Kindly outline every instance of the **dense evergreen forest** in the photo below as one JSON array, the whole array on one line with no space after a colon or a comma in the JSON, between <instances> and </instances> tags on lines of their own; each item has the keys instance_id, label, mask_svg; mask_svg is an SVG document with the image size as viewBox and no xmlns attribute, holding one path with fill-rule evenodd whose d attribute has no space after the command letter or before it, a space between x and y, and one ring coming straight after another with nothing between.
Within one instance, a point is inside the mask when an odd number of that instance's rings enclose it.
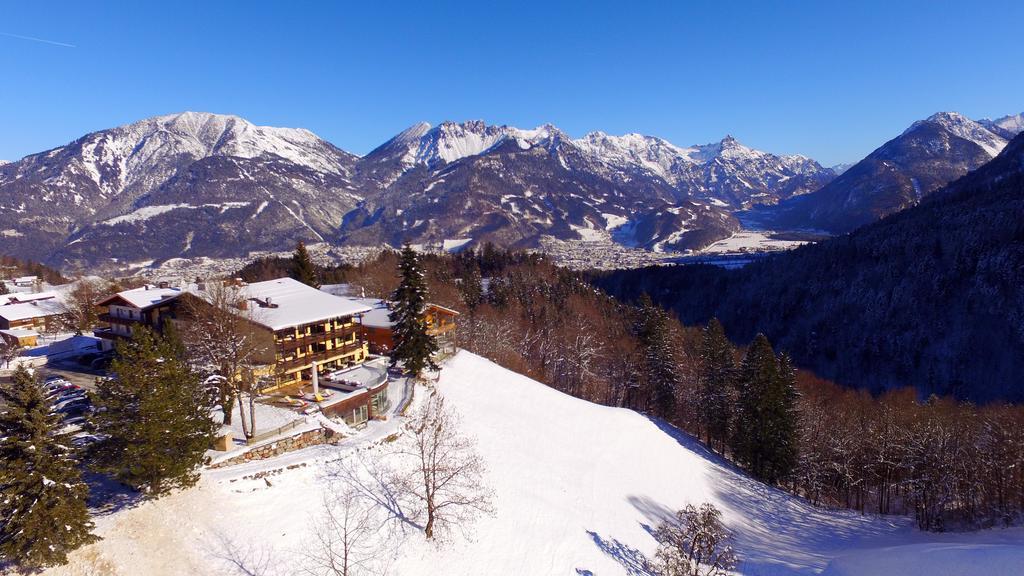
<instances>
[{"instance_id":1,"label":"dense evergreen forest","mask_svg":"<svg viewBox=\"0 0 1024 576\"><path fill-rule=\"evenodd\" d=\"M934 393L979 402L1002 400L1024 402L1024 137L1016 137L996 159L931 196L917 206L846 235L752 263L739 270L726 270L709 266L664 267L612 272L594 276L594 284L627 301L638 301L643 294L675 312L686 324L701 324L717 316L734 342L750 342L759 331L792 357L797 364L844 385L879 392L913 385L922 398Z\"/></svg>"}]
</instances>

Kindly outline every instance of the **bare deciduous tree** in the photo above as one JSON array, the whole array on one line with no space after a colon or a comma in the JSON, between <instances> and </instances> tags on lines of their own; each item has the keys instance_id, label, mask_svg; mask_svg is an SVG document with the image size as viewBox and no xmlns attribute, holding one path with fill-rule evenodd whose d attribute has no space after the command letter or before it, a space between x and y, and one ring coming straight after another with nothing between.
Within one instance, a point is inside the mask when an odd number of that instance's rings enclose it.
<instances>
[{"instance_id":1,"label":"bare deciduous tree","mask_svg":"<svg viewBox=\"0 0 1024 576\"><path fill-rule=\"evenodd\" d=\"M255 402L265 387L254 374L271 353L272 339L256 322L256 311L249 306L238 288L225 283L211 282L195 295L184 299L183 314L187 329L181 331L192 365L199 371L220 376L211 380L218 384L218 399L223 411L225 424L231 424L233 407L238 401L242 428L247 439L255 436Z\"/></svg>"},{"instance_id":2,"label":"bare deciduous tree","mask_svg":"<svg viewBox=\"0 0 1024 576\"><path fill-rule=\"evenodd\" d=\"M92 278L84 278L76 282L75 286L69 293L65 301L65 306L68 311L66 315L66 326L77 334L82 334L96 326L99 312L97 304L102 298L110 292L111 288L108 283Z\"/></svg>"},{"instance_id":3,"label":"bare deciduous tree","mask_svg":"<svg viewBox=\"0 0 1024 576\"><path fill-rule=\"evenodd\" d=\"M22 348L16 344L8 341L0 337L0 361L6 368L10 368L10 364L20 355Z\"/></svg>"},{"instance_id":4,"label":"bare deciduous tree","mask_svg":"<svg viewBox=\"0 0 1024 576\"><path fill-rule=\"evenodd\" d=\"M657 530L655 536L659 543L656 559L659 576L725 576L736 565L736 558L730 543L731 535L721 522L721 514L711 503L704 503L699 508L689 505L677 512L675 520L664 523Z\"/></svg>"},{"instance_id":5,"label":"bare deciduous tree","mask_svg":"<svg viewBox=\"0 0 1024 576\"><path fill-rule=\"evenodd\" d=\"M314 522L313 536L317 544L304 552L307 560L306 572L315 576L348 576L379 575L387 572L385 544L382 540L382 525L386 521L378 508L372 501L368 501L355 487L345 487L340 494L325 496L320 517Z\"/></svg>"},{"instance_id":6,"label":"bare deciduous tree","mask_svg":"<svg viewBox=\"0 0 1024 576\"><path fill-rule=\"evenodd\" d=\"M457 415L445 406L442 396L434 392L425 401L407 425L409 435L399 450L414 461L414 471L409 480L409 492L423 505L426 518L423 528L427 539L433 540L436 535L447 535L455 526L465 531L467 524L479 515L493 513L491 492L484 484L485 465L471 440L459 432Z\"/></svg>"}]
</instances>

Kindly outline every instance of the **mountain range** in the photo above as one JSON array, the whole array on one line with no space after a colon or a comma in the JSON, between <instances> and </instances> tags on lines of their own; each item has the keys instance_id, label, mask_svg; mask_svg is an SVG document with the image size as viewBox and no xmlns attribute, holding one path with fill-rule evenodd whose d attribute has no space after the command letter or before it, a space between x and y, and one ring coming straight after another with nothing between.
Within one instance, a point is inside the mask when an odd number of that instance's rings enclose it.
<instances>
[{"instance_id":1,"label":"mountain range","mask_svg":"<svg viewBox=\"0 0 1024 576\"><path fill-rule=\"evenodd\" d=\"M598 278L596 284L623 298L639 298L643 293L676 312L685 323L703 323L717 316L733 339L746 343L761 331L799 364L840 383L877 392L912 385L925 397L934 393L979 402L1024 400L1020 376L1024 366L1024 227L1024 133L1009 142L996 158L924 198L918 205L838 237L756 261L737 271L709 266L674 266L615 272Z\"/></svg>"},{"instance_id":2,"label":"mountain range","mask_svg":"<svg viewBox=\"0 0 1024 576\"><path fill-rule=\"evenodd\" d=\"M178 257L245 257L252 250L287 250L297 241L371 245L452 240L492 241L506 246L535 247L545 235L565 240L613 239L621 244L660 251L700 249L741 229L737 215L750 214L793 228L841 229L824 221L859 222L904 206L994 155L1023 124L1021 115L976 123L956 114L937 115L918 123L853 167L828 168L804 156L780 156L752 149L728 136L713 144L682 147L652 136L592 133L575 140L551 124L528 130L470 122L414 125L362 157L343 151L307 130L261 127L234 116L189 112L157 117L85 135L71 143L0 166L0 251L68 268L141 264ZM893 185L860 192L863 179L873 179L888 160Z\"/></svg>"}]
</instances>

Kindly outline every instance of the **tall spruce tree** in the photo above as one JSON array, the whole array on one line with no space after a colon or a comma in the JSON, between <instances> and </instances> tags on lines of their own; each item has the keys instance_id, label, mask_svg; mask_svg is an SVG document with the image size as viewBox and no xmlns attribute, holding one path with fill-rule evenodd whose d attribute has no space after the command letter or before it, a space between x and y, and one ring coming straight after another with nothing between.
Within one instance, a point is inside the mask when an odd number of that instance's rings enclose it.
<instances>
[{"instance_id":1,"label":"tall spruce tree","mask_svg":"<svg viewBox=\"0 0 1024 576\"><path fill-rule=\"evenodd\" d=\"M192 486L198 479L197 468L202 464L214 432L207 390L182 358L182 348L170 332L168 337L162 337L147 328L136 328L132 339L118 342L118 358L110 367L117 376L97 381L96 404L99 409L94 419L95 428L107 438L93 447L93 467L139 490L150 497L158 497L176 488Z\"/></svg>"},{"instance_id":2,"label":"tall spruce tree","mask_svg":"<svg viewBox=\"0 0 1024 576\"><path fill-rule=\"evenodd\" d=\"M28 571L66 563L68 552L98 539L91 533L93 526L87 508L88 488L83 482L67 436L59 433L59 417L50 414L51 403L46 400L42 389L24 367L19 367L15 372L11 383L0 387L0 397L6 403L5 411L0 411L0 558L16 563Z\"/></svg>"},{"instance_id":3,"label":"tall spruce tree","mask_svg":"<svg viewBox=\"0 0 1024 576\"><path fill-rule=\"evenodd\" d=\"M796 397L794 375L787 358L780 359L776 357L769 341L763 334L758 334L749 348L743 360L737 384L738 392L734 430L731 445L735 459L757 478L767 483L777 483L786 479L791 473L797 462L796 416L795 405Z\"/></svg>"},{"instance_id":4,"label":"tall spruce tree","mask_svg":"<svg viewBox=\"0 0 1024 576\"><path fill-rule=\"evenodd\" d=\"M791 477L799 461L799 412L798 408L799 394L796 387L796 372L788 355L782 352L777 359L777 379L772 389L773 399L771 403L773 411L771 418L772 451L770 460L771 468L768 475L776 481L781 481Z\"/></svg>"},{"instance_id":5,"label":"tall spruce tree","mask_svg":"<svg viewBox=\"0 0 1024 576\"><path fill-rule=\"evenodd\" d=\"M652 393L653 409L654 413L663 418L671 418L675 415L676 403L676 393L679 386L679 372L672 344L667 312L654 305L649 297L645 293L641 299L637 332L644 354L644 368L647 384Z\"/></svg>"},{"instance_id":6,"label":"tall spruce tree","mask_svg":"<svg viewBox=\"0 0 1024 576\"><path fill-rule=\"evenodd\" d=\"M471 261L464 270L459 281L459 290L461 298L468 309L471 316L474 314L479 305L483 303L484 298L483 283L479 268L475 261Z\"/></svg>"},{"instance_id":7,"label":"tall spruce tree","mask_svg":"<svg viewBox=\"0 0 1024 576\"><path fill-rule=\"evenodd\" d=\"M717 445L719 450L723 452L730 436L735 387L736 371L733 348L717 318L713 318L704 329L700 353L699 369L700 389L700 416L709 446L713 448Z\"/></svg>"},{"instance_id":8,"label":"tall spruce tree","mask_svg":"<svg viewBox=\"0 0 1024 576\"><path fill-rule=\"evenodd\" d=\"M320 287L317 271L303 242L299 241L293 254L292 259L292 272L291 277L309 286L316 288Z\"/></svg>"},{"instance_id":9,"label":"tall spruce tree","mask_svg":"<svg viewBox=\"0 0 1024 576\"><path fill-rule=\"evenodd\" d=\"M418 377L427 369L437 370L432 356L439 350L435 338L428 333L424 314L426 307L427 290L424 273L417 254L407 242L402 249L399 265L401 279L399 285L392 295L394 306L389 316L392 323L395 346L391 358L392 366L402 361L405 372Z\"/></svg>"}]
</instances>

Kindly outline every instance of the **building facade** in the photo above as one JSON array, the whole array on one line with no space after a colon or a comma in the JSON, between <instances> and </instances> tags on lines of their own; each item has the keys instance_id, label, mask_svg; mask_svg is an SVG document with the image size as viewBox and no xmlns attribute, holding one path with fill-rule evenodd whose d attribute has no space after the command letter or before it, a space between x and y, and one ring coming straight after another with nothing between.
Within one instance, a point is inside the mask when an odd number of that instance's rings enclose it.
<instances>
[{"instance_id":1,"label":"building facade","mask_svg":"<svg viewBox=\"0 0 1024 576\"><path fill-rule=\"evenodd\" d=\"M107 308L97 316L101 326L94 331L94 335L101 339L101 350L111 350L118 339L130 338L137 327L146 326L160 333L168 323L176 318L179 304L179 297L184 293L180 288L162 287L147 285L143 287L120 292L101 301L96 305Z\"/></svg>"},{"instance_id":2,"label":"building facade","mask_svg":"<svg viewBox=\"0 0 1024 576\"><path fill-rule=\"evenodd\" d=\"M382 299L362 298L350 298L354 301L369 306L371 310L361 315L361 325L363 337L367 342L372 353L387 354L394 348L393 324L390 318L392 304ZM458 312L436 304L428 303L425 308L423 318L427 326L427 333L434 337L438 345L438 355L444 357L455 353L457 346L456 333Z\"/></svg>"}]
</instances>

